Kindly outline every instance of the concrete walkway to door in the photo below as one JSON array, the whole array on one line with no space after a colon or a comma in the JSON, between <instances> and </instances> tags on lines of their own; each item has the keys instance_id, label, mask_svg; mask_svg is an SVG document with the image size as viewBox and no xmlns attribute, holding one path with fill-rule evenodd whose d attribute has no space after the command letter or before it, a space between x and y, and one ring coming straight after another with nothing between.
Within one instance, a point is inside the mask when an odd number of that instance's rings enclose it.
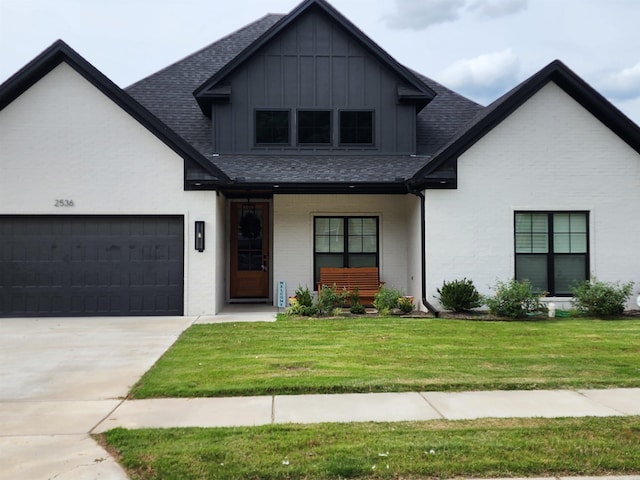
<instances>
[{"instance_id":1,"label":"concrete walkway to door","mask_svg":"<svg viewBox=\"0 0 640 480\"><path fill-rule=\"evenodd\" d=\"M95 479L124 480L128 478L120 466L88 434L121 404L131 387L175 341L182 332L195 321L196 317L111 317L107 318L44 318L0 319L0 479L22 480L45 479Z\"/></svg>"}]
</instances>

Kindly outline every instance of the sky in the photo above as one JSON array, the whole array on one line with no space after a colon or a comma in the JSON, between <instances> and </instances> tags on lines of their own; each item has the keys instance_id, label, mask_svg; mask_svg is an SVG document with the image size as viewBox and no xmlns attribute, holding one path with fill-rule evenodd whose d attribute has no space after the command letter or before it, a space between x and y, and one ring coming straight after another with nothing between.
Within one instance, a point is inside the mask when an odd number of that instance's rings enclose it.
<instances>
[{"instance_id":1,"label":"sky","mask_svg":"<svg viewBox=\"0 0 640 480\"><path fill-rule=\"evenodd\" d=\"M640 0L328 0L332 5L399 62L484 105L488 104L554 60L559 59L601 93L632 120L640 125ZM3 82L59 38L64 41L119 86L125 87L225 36L268 13L288 13L302 0L0 0L0 82Z\"/></svg>"}]
</instances>

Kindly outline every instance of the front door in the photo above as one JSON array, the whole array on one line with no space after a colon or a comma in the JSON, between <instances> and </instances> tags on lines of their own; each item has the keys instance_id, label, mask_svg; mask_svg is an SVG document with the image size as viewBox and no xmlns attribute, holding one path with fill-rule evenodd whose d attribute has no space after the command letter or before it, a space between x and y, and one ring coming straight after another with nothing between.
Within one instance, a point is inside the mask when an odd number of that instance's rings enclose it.
<instances>
[{"instance_id":1,"label":"front door","mask_svg":"<svg viewBox=\"0 0 640 480\"><path fill-rule=\"evenodd\" d=\"M265 202L244 202L242 203L231 203L231 230L230 295L231 299L269 299L269 204Z\"/></svg>"}]
</instances>

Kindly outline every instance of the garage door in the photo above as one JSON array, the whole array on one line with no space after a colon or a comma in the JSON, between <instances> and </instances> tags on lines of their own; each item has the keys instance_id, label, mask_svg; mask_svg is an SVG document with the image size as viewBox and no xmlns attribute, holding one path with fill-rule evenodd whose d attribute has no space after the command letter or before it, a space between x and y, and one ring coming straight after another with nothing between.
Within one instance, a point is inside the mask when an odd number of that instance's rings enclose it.
<instances>
[{"instance_id":1,"label":"garage door","mask_svg":"<svg viewBox=\"0 0 640 480\"><path fill-rule=\"evenodd\" d=\"M182 315L183 311L184 232L183 216L0 216L0 316L69 316Z\"/></svg>"}]
</instances>

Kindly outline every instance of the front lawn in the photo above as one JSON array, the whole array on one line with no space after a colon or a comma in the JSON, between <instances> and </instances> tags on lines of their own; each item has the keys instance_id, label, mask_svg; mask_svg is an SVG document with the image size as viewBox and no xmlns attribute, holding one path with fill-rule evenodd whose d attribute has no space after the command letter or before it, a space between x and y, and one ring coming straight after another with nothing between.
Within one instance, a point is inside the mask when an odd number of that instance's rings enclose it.
<instances>
[{"instance_id":1,"label":"front lawn","mask_svg":"<svg viewBox=\"0 0 640 480\"><path fill-rule=\"evenodd\" d=\"M132 391L133 398L172 397L234 396L285 394L363 392L575 388L640 387L640 319L610 320L573 319L514 322L448 320L444 319L367 318L327 320L309 319L292 319L281 316L276 323L251 323L195 325L188 329L176 343L138 383Z\"/></svg>"},{"instance_id":2,"label":"front lawn","mask_svg":"<svg viewBox=\"0 0 640 480\"><path fill-rule=\"evenodd\" d=\"M249 428L132 430L117 429L107 432L102 439L127 470L132 479L150 480L245 479L398 479L507 477L554 477L574 475L640 474L640 417L609 417L605 418L541 419L487 419L471 421L444 421L373 424L275 425Z\"/></svg>"}]
</instances>

